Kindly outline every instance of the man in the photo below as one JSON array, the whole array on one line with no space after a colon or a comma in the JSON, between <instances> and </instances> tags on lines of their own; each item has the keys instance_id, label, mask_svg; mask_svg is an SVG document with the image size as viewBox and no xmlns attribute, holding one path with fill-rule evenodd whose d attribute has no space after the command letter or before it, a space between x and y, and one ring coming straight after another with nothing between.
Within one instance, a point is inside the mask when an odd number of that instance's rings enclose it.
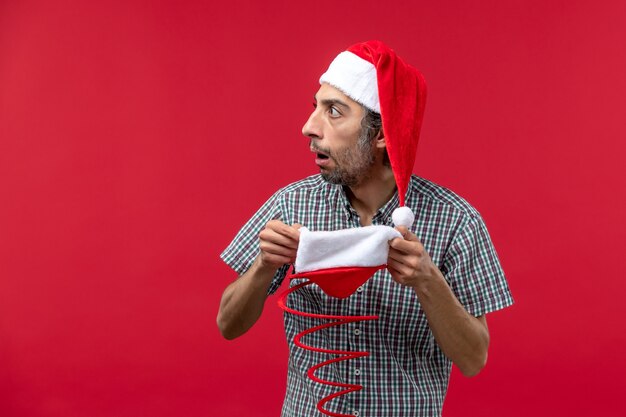
<instances>
[{"instance_id":1,"label":"man","mask_svg":"<svg viewBox=\"0 0 626 417\"><path fill-rule=\"evenodd\" d=\"M391 225L391 215L398 206L408 206L416 215L411 227L396 227L403 237L390 240L387 268L378 272L351 296L344 299L330 297L311 284L290 295L291 308L306 312L336 315L379 315L376 321L346 324L307 336L309 345L370 352L369 356L329 365L315 372L320 378L364 385L363 390L333 399L326 408L341 415L386 416L440 416L453 362L465 376L474 376L486 365L489 337L485 314L513 304L510 293L490 238L479 213L465 201L447 189L411 174L424 107L425 89L422 76L381 42L372 41L352 46L336 58L321 79L313 111L303 128L321 173L289 185L275 193L246 224L221 256L241 276L224 290L217 321L221 332L229 340L244 334L260 317L266 297L277 290L297 254L300 224L311 230L329 231L373 225ZM317 401L339 390L307 379L306 371L312 366L330 358L322 353L303 351L292 344L293 335L320 323L314 319L285 314L285 328L290 349L287 391L282 416L318 416Z\"/></svg>"}]
</instances>

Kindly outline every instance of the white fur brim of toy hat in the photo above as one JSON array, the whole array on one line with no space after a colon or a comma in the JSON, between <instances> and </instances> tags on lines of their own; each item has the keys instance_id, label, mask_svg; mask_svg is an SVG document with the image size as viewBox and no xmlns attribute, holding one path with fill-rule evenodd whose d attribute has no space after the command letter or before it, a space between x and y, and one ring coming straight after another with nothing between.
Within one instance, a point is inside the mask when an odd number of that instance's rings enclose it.
<instances>
[{"instance_id":1,"label":"white fur brim of toy hat","mask_svg":"<svg viewBox=\"0 0 626 417\"><path fill-rule=\"evenodd\" d=\"M304 227L300 228L300 237L295 266L296 273L301 273L325 269L347 267L371 267L383 265L387 263L389 248L389 241L402 236L399 231L389 226L376 225L335 231L319 231L313 232ZM400 207L393 212L392 217L395 225L403 225L408 228L413 224L414 216L409 207Z\"/></svg>"},{"instance_id":2,"label":"white fur brim of toy hat","mask_svg":"<svg viewBox=\"0 0 626 417\"><path fill-rule=\"evenodd\" d=\"M313 232L304 227L300 228L300 237L295 266L295 272L300 273L325 269L345 267L371 267L387 264L389 241L401 236L400 232L388 226L367 226L363 227L333 231L321 231Z\"/></svg>"}]
</instances>

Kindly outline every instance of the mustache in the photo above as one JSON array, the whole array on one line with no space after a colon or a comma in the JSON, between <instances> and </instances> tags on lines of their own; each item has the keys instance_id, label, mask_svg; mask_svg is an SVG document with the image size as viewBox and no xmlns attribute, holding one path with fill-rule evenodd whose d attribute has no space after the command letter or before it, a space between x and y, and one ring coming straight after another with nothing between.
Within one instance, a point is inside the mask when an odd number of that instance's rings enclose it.
<instances>
[{"instance_id":1,"label":"mustache","mask_svg":"<svg viewBox=\"0 0 626 417\"><path fill-rule=\"evenodd\" d=\"M334 156L331 153L330 149L320 147L317 145L311 140L309 145L312 152L313 151L320 152L325 154L331 158Z\"/></svg>"}]
</instances>

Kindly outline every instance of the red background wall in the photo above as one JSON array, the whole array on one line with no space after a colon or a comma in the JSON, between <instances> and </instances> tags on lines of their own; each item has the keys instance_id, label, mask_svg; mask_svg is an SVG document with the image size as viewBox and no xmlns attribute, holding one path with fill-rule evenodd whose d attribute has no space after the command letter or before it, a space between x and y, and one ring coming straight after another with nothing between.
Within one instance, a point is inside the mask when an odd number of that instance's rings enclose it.
<instances>
[{"instance_id":1,"label":"red background wall","mask_svg":"<svg viewBox=\"0 0 626 417\"><path fill-rule=\"evenodd\" d=\"M617 416L626 413L620 398L624 385L626 234L625 118L626 90L626 1L539 1L423 2L338 1L294 2L116 1L104 2L0 1L0 415L4 417L75 416L278 416L284 392L287 354L280 313L272 297L257 327L233 343L222 340L214 323L222 290L235 276L217 257L241 225L276 188L316 171L300 129L310 111L317 78L332 58L349 44L371 38L383 39L426 75L429 97L415 172L456 191L481 211L500 255L517 305L488 317L492 338L489 365L477 378L465 379L455 370L443 416Z\"/></svg>"}]
</instances>

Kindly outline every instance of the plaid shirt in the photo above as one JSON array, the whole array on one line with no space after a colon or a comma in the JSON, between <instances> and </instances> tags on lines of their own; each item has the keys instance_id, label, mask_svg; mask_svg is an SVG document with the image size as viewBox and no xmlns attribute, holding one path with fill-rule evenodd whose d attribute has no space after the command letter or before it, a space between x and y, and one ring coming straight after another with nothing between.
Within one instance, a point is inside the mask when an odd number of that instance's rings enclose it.
<instances>
[{"instance_id":1,"label":"plaid shirt","mask_svg":"<svg viewBox=\"0 0 626 417\"><path fill-rule=\"evenodd\" d=\"M331 411L365 417L436 416L441 414L452 364L436 343L424 313L413 290L395 283L385 268L379 271L346 300L329 297L315 285L307 286L288 296L288 307L305 312L338 315L379 315L378 320L346 324L316 332L302 339L306 344L332 349L370 352L369 356L340 362L322 368L315 373L320 378L365 386L363 390L336 398L324 406ZM513 302L493 245L479 213L464 200L449 190L416 176L412 176L405 204L417 215L412 229L444 276L459 300L471 315L477 316L509 306ZM330 231L360 226L358 214L350 205L342 187L325 182L319 174L286 186L273 195L243 227L220 257L239 274L244 274L259 253L258 234L269 220L279 219L288 224L299 223L314 231ZM285 330L290 350L287 387L282 417L323 416L316 408L318 401L340 389L312 382L305 374L310 367L331 358L328 354L307 351L293 345L293 338L297 333L325 322L318 319L284 314ZM372 225L392 225L391 214L398 204L397 194L373 216ZM269 295L277 290L290 267L286 265L278 270L268 290ZM292 286L303 280L293 280Z\"/></svg>"}]
</instances>

